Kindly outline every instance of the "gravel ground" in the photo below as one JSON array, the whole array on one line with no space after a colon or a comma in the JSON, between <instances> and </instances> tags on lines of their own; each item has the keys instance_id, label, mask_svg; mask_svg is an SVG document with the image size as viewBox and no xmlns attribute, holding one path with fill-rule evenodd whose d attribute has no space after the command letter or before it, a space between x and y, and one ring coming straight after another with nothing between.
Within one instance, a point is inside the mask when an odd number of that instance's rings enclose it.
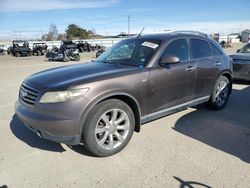
<instances>
[{"instance_id":1,"label":"gravel ground","mask_svg":"<svg viewBox=\"0 0 250 188\"><path fill-rule=\"evenodd\" d=\"M129 145L121 152L114 156L103 158L96 158L86 151L81 145L70 148L65 145L55 143L41 139L24 127L14 114L14 104L17 99L19 87L24 78L35 72L50 68L79 62L62 63L45 61L43 57L27 57L17 58L9 56L0 56L0 78L1 82L0 99L0 187L4 185L11 187L110 187L186 187L226 187L232 187L245 188L250 187L250 119L249 115L250 109L250 87L245 83L234 84L233 91L228 104L222 111L210 111L203 105L183 111L144 125L140 133L135 133ZM94 57L95 53L86 53L81 55L81 62L85 62ZM233 48L226 49L227 54L235 52L242 44L236 44Z\"/></svg>"}]
</instances>

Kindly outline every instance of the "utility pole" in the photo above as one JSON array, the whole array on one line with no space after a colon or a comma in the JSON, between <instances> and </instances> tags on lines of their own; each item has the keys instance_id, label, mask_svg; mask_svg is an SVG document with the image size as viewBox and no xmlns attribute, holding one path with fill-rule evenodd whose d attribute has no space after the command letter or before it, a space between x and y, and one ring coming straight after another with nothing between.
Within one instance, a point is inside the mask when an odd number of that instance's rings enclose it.
<instances>
[{"instance_id":1,"label":"utility pole","mask_svg":"<svg viewBox=\"0 0 250 188\"><path fill-rule=\"evenodd\" d=\"M17 40L17 31L16 30L14 31L15 35L15 40Z\"/></svg>"},{"instance_id":2,"label":"utility pole","mask_svg":"<svg viewBox=\"0 0 250 188\"><path fill-rule=\"evenodd\" d=\"M132 16L128 15L128 35L130 35L130 23L131 17Z\"/></svg>"},{"instance_id":3,"label":"utility pole","mask_svg":"<svg viewBox=\"0 0 250 188\"><path fill-rule=\"evenodd\" d=\"M43 29L41 27L41 40L43 36Z\"/></svg>"}]
</instances>

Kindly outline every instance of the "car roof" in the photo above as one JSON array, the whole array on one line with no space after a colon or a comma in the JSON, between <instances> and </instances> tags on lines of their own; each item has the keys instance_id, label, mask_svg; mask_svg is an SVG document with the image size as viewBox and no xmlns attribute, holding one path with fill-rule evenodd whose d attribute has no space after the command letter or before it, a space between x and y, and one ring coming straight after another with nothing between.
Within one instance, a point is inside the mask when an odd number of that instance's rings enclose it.
<instances>
[{"instance_id":1,"label":"car roof","mask_svg":"<svg viewBox=\"0 0 250 188\"><path fill-rule=\"evenodd\" d=\"M139 36L141 37L136 36L130 37L133 38L138 38L150 40L164 40L173 38L182 37L192 37L204 39L210 39L208 35L204 33L199 32L187 31L175 31L177 32L164 33L150 34L146 34Z\"/></svg>"}]
</instances>

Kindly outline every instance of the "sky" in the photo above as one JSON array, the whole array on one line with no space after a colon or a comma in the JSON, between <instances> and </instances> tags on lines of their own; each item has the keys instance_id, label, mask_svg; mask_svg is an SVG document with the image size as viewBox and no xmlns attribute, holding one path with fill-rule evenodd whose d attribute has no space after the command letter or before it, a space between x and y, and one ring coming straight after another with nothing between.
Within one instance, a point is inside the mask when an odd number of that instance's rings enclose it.
<instances>
[{"instance_id":1,"label":"sky","mask_svg":"<svg viewBox=\"0 0 250 188\"><path fill-rule=\"evenodd\" d=\"M67 25L73 23L87 29L94 29L98 34L107 35L115 35L124 32L128 33L128 15L130 15L130 33L139 33L142 28L145 27L144 33L160 32L166 30L196 30L208 33L217 33L226 34L234 32L239 32L244 29L250 29L250 0L172 0L170 1L164 0L83 0L0 0L0 39L28 38L39 38L43 34L47 32L51 23L56 25L60 33L65 32Z\"/></svg>"}]
</instances>

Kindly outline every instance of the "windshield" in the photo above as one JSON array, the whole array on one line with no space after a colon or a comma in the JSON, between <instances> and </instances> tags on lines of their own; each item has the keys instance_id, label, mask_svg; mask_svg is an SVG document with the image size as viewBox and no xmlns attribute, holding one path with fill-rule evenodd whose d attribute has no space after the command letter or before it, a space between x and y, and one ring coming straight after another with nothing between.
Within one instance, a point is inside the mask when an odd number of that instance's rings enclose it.
<instances>
[{"instance_id":1,"label":"windshield","mask_svg":"<svg viewBox=\"0 0 250 188\"><path fill-rule=\"evenodd\" d=\"M150 40L140 39L134 38L136 39L130 39L124 40L116 44L98 57L96 61L99 61L105 63L121 64L135 66L145 66L159 47L162 41L158 40Z\"/></svg>"},{"instance_id":2,"label":"windshield","mask_svg":"<svg viewBox=\"0 0 250 188\"><path fill-rule=\"evenodd\" d=\"M250 53L250 44L245 45L243 48L242 47L239 51L239 53Z\"/></svg>"}]
</instances>

